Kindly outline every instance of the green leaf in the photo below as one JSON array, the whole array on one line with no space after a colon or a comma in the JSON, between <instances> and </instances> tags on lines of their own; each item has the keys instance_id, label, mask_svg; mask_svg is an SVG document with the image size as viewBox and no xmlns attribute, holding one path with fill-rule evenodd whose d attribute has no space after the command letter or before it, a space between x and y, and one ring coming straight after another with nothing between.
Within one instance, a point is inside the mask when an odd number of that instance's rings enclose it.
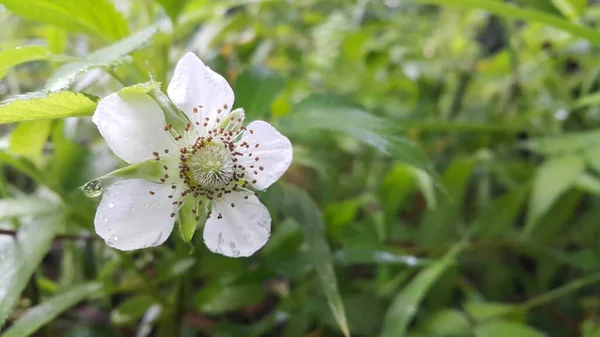
<instances>
[{"instance_id":1,"label":"green leaf","mask_svg":"<svg viewBox=\"0 0 600 337\"><path fill-rule=\"evenodd\" d=\"M92 115L96 108L96 102L89 97L80 93L66 92L48 93L33 93L16 97L11 99L0 102L0 124L29 120L48 119L84 116L88 116Z\"/></svg>"},{"instance_id":2,"label":"green leaf","mask_svg":"<svg viewBox=\"0 0 600 337\"><path fill-rule=\"evenodd\" d=\"M439 205L434 209L427 212L423 218L417 237L419 243L425 247L434 247L452 242L458 236L458 217L459 211L463 203L465 194L474 168L477 162L475 158L467 157L469 158L458 158L450 165L444 174L443 179L443 185L447 195L440 199Z\"/></svg>"},{"instance_id":3,"label":"green leaf","mask_svg":"<svg viewBox=\"0 0 600 337\"><path fill-rule=\"evenodd\" d=\"M316 271L322 286L323 291L328 301L329 306L335 319L345 336L349 336L349 329L342 299L338 290L337 281L333 267L332 256L325 236L323 219L320 211L317 206L308 194L304 191L292 185L279 183L268 190L265 194L269 201L269 205L279 209L284 214L288 215L296 221L300 227L303 233L305 242L308 246L307 253L308 257Z\"/></svg>"},{"instance_id":4,"label":"green leaf","mask_svg":"<svg viewBox=\"0 0 600 337\"><path fill-rule=\"evenodd\" d=\"M245 306L255 305L259 303L263 300L264 294L263 286L259 283L235 285L220 285L215 283L206 286L199 292L195 294L194 298L197 309L201 312L211 314L220 314L235 310Z\"/></svg>"},{"instance_id":5,"label":"green leaf","mask_svg":"<svg viewBox=\"0 0 600 337\"><path fill-rule=\"evenodd\" d=\"M295 106L290 115L281 119L280 126L283 133L289 136L304 136L313 130L339 132L371 146L386 154L390 155L395 159L409 163L426 171L430 171L428 162L422 152L412 143L399 135L399 130L395 128L393 123L381 117L375 116L365 111L362 107L351 101L339 96L322 94L310 96Z\"/></svg>"},{"instance_id":6,"label":"green leaf","mask_svg":"<svg viewBox=\"0 0 600 337\"><path fill-rule=\"evenodd\" d=\"M2 326L20 298L21 293L27 285L32 274L36 270L42 259L50 247L57 229L61 223L61 217L57 216L48 216L46 217L39 217L34 221L25 225L19 229L15 239L3 240L0 244L0 251L3 257L0 261L0 285L2 285L0 293L0 327Z\"/></svg>"},{"instance_id":7,"label":"green leaf","mask_svg":"<svg viewBox=\"0 0 600 337\"><path fill-rule=\"evenodd\" d=\"M235 102L235 106L244 108L247 118L252 120L261 119L268 119L270 112L270 108L272 104L284 88L285 84L284 78L278 74L266 68L250 68L240 74L237 79L234 86L234 90L236 97Z\"/></svg>"},{"instance_id":8,"label":"green leaf","mask_svg":"<svg viewBox=\"0 0 600 337\"><path fill-rule=\"evenodd\" d=\"M458 337L469 336L470 324L465 314L457 310L443 310L433 314L421 327L420 331L423 331L424 334L428 336L437 336Z\"/></svg>"},{"instance_id":9,"label":"green leaf","mask_svg":"<svg viewBox=\"0 0 600 337\"><path fill-rule=\"evenodd\" d=\"M50 78L46 85L46 90L53 92L63 90L69 87L78 76L95 68L101 68L106 69L115 68L125 63L129 63L131 59L125 56L145 46L152 38L157 31L156 26L150 26L142 30L109 46L95 51L79 61L66 64L57 69Z\"/></svg>"},{"instance_id":10,"label":"green leaf","mask_svg":"<svg viewBox=\"0 0 600 337\"><path fill-rule=\"evenodd\" d=\"M99 292L102 288L100 283L93 282L77 286L57 295L51 299L42 303L29 310L14 323L1 337L23 337L30 336L46 324L52 321L62 313L79 302Z\"/></svg>"},{"instance_id":11,"label":"green leaf","mask_svg":"<svg viewBox=\"0 0 600 337\"><path fill-rule=\"evenodd\" d=\"M37 60L43 60L47 59L50 53L46 46L23 46L10 49L2 50L0 52L0 80L4 77L8 69L14 66L24 63Z\"/></svg>"},{"instance_id":12,"label":"green leaf","mask_svg":"<svg viewBox=\"0 0 600 337\"><path fill-rule=\"evenodd\" d=\"M167 14L168 14L174 24L176 22L179 15L184 8L186 3L187 3L187 0L156 0L165 10Z\"/></svg>"},{"instance_id":13,"label":"green leaf","mask_svg":"<svg viewBox=\"0 0 600 337\"><path fill-rule=\"evenodd\" d=\"M0 219L4 219L15 218L23 216L28 216L52 212L55 212L59 206L44 199L37 197L18 197L20 198L8 199L0 199Z\"/></svg>"},{"instance_id":14,"label":"green leaf","mask_svg":"<svg viewBox=\"0 0 600 337\"><path fill-rule=\"evenodd\" d=\"M118 307L111 311L110 318L111 318L111 322L117 326L120 326L132 323L139 318L143 316L147 309L157 301L151 297L147 295L141 295L139 296L132 297L122 302Z\"/></svg>"},{"instance_id":15,"label":"green leaf","mask_svg":"<svg viewBox=\"0 0 600 337\"><path fill-rule=\"evenodd\" d=\"M466 8L482 9L498 15L526 21L527 22L539 22L568 32L575 36L584 38L595 44L600 44L600 34L597 30L569 22L557 16L531 9L522 8L509 4L504 3L500 1L488 0L414 0L418 2L442 5L456 6Z\"/></svg>"},{"instance_id":16,"label":"green leaf","mask_svg":"<svg viewBox=\"0 0 600 337\"><path fill-rule=\"evenodd\" d=\"M494 318L504 318L519 312L518 307L509 304L489 302L468 302L464 304L464 309L472 319L479 322L488 321Z\"/></svg>"},{"instance_id":17,"label":"green leaf","mask_svg":"<svg viewBox=\"0 0 600 337\"><path fill-rule=\"evenodd\" d=\"M31 121L21 122L13 131L11 135L9 151L13 153L28 158L39 167L41 166L43 158L43 149L50 134L52 123L50 120L37 120L35 121Z\"/></svg>"},{"instance_id":18,"label":"green leaf","mask_svg":"<svg viewBox=\"0 0 600 337\"><path fill-rule=\"evenodd\" d=\"M516 222L517 217L523 208L530 186L524 186L508 192L494 200L490 204L485 207L477 221L477 236L484 238L497 237L510 232Z\"/></svg>"},{"instance_id":19,"label":"green leaf","mask_svg":"<svg viewBox=\"0 0 600 337\"><path fill-rule=\"evenodd\" d=\"M456 258L462 251L465 247L464 243L460 243L455 246L440 260L431 266L423 270L396 296L388 309L384 318L383 327L380 337L390 337L405 336L410 323L417 312L422 301L429 290L448 268L454 264Z\"/></svg>"},{"instance_id":20,"label":"green leaf","mask_svg":"<svg viewBox=\"0 0 600 337\"><path fill-rule=\"evenodd\" d=\"M522 234L526 236L532 233L537 225L540 219L550 208L561 195L572 186L585 169L585 162L582 156L578 155L566 155L548 159L539 167L534 181L533 190L530 197L529 208L526 224Z\"/></svg>"},{"instance_id":21,"label":"green leaf","mask_svg":"<svg viewBox=\"0 0 600 337\"><path fill-rule=\"evenodd\" d=\"M110 0L35 0L31 1L13 0L0 0L0 4L4 5L16 14L32 20L56 26L64 29L68 31L88 33L113 41L126 36L128 33L128 25L122 14L116 10L114 6Z\"/></svg>"},{"instance_id":22,"label":"green leaf","mask_svg":"<svg viewBox=\"0 0 600 337\"><path fill-rule=\"evenodd\" d=\"M527 142L526 145L531 150L540 154L551 155L568 154L585 150L591 150L596 148L596 146L600 144L600 130L593 130L586 132L572 133L564 134L556 136L534 139Z\"/></svg>"},{"instance_id":23,"label":"green leaf","mask_svg":"<svg viewBox=\"0 0 600 337\"><path fill-rule=\"evenodd\" d=\"M543 337L547 336L547 335L532 328L528 326L519 323L508 321L493 321L480 326L476 327L475 332L475 337L500 337L515 336L522 337Z\"/></svg>"}]
</instances>

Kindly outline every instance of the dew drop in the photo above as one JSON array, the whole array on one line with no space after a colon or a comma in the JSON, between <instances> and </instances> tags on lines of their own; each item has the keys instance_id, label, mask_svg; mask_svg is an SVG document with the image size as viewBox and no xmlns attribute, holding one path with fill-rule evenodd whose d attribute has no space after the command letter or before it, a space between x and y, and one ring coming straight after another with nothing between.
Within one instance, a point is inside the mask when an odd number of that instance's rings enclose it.
<instances>
[{"instance_id":1,"label":"dew drop","mask_svg":"<svg viewBox=\"0 0 600 337\"><path fill-rule=\"evenodd\" d=\"M99 197L102 193L103 191L100 180L93 180L84 185L82 189L85 195L89 198L94 198Z\"/></svg>"},{"instance_id":2,"label":"dew drop","mask_svg":"<svg viewBox=\"0 0 600 337\"><path fill-rule=\"evenodd\" d=\"M108 208L112 208L111 209L115 207L115 204L113 203L109 203L108 206Z\"/></svg>"}]
</instances>

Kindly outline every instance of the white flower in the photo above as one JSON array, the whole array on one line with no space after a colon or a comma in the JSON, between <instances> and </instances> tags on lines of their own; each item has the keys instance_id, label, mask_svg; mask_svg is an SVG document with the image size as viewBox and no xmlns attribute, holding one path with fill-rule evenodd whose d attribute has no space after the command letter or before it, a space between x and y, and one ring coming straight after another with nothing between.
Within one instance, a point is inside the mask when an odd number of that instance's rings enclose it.
<instances>
[{"instance_id":1,"label":"white flower","mask_svg":"<svg viewBox=\"0 0 600 337\"><path fill-rule=\"evenodd\" d=\"M95 219L95 231L112 247L122 250L133 250L162 244L172 232L178 211L184 203L191 203L198 222L205 214L207 218L203 235L205 243L211 251L232 257L249 256L265 244L270 234L271 216L252 190L264 190L280 178L288 168L292 160L292 147L290 141L265 121L254 121L246 127L242 126L244 111L240 109L231 111L234 99L233 91L224 78L207 67L193 53L188 53L178 63L168 90L169 97L180 110L184 112L189 121L182 134L177 133L171 125L167 125L163 111L153 99L144 93L122 92L109 95L100 102L92 119L114 153L130 164L154 159L163 163L164 175L160 183L139 179L123 180L108 186L98 208Z\"/></svg>"}]
</instances>

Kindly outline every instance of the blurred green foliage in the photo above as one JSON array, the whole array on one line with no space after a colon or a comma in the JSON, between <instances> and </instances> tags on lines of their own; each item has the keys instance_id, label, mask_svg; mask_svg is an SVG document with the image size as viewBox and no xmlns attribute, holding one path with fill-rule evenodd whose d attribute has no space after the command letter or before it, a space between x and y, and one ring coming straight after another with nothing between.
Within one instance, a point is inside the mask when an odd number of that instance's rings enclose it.
<instances>
[{"instance_id":1,"label":"blurred green foliage","mask_svg":"<svg viewBox=\"0 0 600 337\"><path fill-rule=\"evenodd\" d=\"M0 212L0 320L2 337L43 336L344 336L477 337L600 336L600 73L600 30L600 7L595 0L301 0L150 0L128 1L92 0L0 0ZM248 259L231 259L209 253L197 232L190 244L182 242L195 228L176 230L164 246L127 253L111 250L92 231L97 199L86 198L79 186L124 166L107 147L89 118L101 97L135 84L127 90L150 91L159 81L165 89L176 61L190 50L233 84L237 106L245 107L248 120L267 119L293 141L295 161L283 180L261 196L274 218L272 237L264 248Z\"/></svg>"}]
</instances>

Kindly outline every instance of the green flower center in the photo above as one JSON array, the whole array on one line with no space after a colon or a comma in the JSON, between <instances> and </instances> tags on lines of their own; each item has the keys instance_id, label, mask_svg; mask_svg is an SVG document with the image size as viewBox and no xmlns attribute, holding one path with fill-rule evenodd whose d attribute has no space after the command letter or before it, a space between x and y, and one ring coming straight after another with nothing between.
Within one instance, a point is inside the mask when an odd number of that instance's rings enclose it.
<instances>
[{"instance_id":1,"label":"green flower center","mask_svg":"<svg viewBox=\"0 0 600 337\"><path fill-rule=\"evenodd\" d=\"M188 180L188 185L205 189L210 189L214 190L226 187L232 181L234 170L234 165L232 155L229 149L222 144L211 143L199 148L185 160L185 164L190 169L185 173Z\"/></svg>"}]
</instances>

